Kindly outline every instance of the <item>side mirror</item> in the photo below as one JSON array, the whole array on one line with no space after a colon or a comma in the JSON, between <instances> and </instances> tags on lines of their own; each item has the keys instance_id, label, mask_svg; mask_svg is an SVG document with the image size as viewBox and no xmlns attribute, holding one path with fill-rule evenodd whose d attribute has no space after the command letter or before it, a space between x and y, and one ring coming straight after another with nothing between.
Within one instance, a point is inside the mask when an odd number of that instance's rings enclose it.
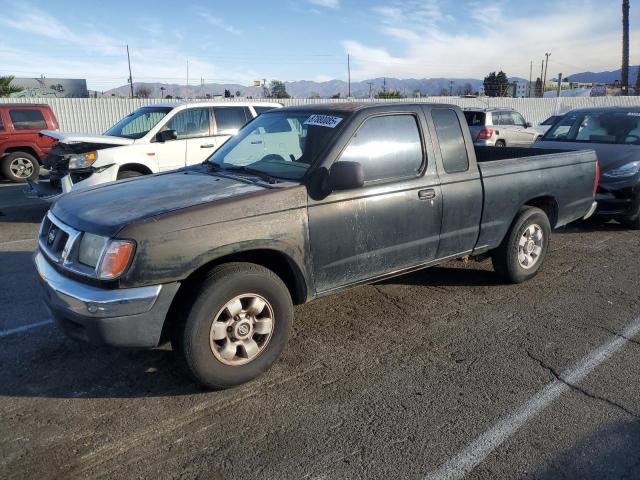
<instances>
[{"instance_id":1,"label":"side mirror","mask_svg":"<svg viewBox=\"0 0 640 480\"><path fill-rule=\"evenodd\" d=\"M531 128L532 126L533 125L529 122L525 122L525 128Z\"/></svg>"},{"instance_id":2,"label":"side mirror","mask_svg":"<svg viewBox=\"0 0 640 480\"><path fill-rule=\"evenodd\" d=\"M329 172L329 184L332 190L345 190L359 188L364 185L364 172L361 163L349 161L340 161L335 163L334 163Z\"/></svg>"},{"instance_id":3,"label":"side mirror","mask_svg":"<svg viewBox=\"0 0 640 480\"><path fill-rule=\"evenodd\" d=\"M165 130L158 132L156 135L156 141L163 143L169 140L173 140L177 139L177 134L176 130Z\"/></svg>"}]
</instances>

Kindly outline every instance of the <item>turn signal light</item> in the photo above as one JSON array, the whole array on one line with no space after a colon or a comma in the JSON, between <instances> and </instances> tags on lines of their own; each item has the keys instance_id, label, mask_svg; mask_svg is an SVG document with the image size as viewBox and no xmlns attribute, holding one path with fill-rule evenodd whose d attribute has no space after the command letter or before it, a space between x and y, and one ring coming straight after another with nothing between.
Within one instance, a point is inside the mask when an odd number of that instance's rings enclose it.
<instances>
[{"instance_id":1,"label":"turn signal light","mask_svg":"<svg viewBox=\"0 0 640 480\"><path fill-rule=\"evenodd\" d=\"M108 245L102 257L98 271L98 277L101 279L113 279L119 277L126 269L129 265L135 250L135 243L128 240L111 240Z\"/></svg>"}]
</instances>

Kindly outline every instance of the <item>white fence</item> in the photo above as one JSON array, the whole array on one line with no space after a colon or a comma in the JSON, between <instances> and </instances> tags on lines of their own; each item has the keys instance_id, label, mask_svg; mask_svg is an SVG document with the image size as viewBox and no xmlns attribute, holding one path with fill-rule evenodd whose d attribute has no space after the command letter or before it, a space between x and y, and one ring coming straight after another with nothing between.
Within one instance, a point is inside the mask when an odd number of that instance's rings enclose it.
<instances>
[{"instance_id":1,"label":"white fence","mask_svg":"<svg viewBox=\"0 0 640 480\"><path fill-rule=\"evenodd\" d=\"M1 98L0 103L45 103L50 105L58 118L62 131L71 132L102 133L130 112L145 105L170 102L162 99L95 98ZM640 106L640 97L578 97L542 98L492 98L424 97L415 99L385 100L389 102L449 103L463 107L505 107L512 108L522 113L527 120L536 124L556 113L564 113L574 108L604 106ZM289 99L285 100L275 100L287 106L294 105L345 102L344 99ZM358 99L357 102L379 102L382 100ZM242 99L224 99L229 102L248 100ZM255 99L254 101L264 101L264 99Z\"/></svg>"}]
</instances>

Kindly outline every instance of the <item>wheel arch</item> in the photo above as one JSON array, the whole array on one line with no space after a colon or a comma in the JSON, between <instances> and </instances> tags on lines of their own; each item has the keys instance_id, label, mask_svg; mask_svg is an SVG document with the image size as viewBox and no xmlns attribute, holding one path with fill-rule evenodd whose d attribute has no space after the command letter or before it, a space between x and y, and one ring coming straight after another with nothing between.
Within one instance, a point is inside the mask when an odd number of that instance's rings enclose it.
<instances>
[{"instance_id":1,"label":"wheel arch","mask_svg":"<svg viewBox=\"0 0 640 480\"><path fill-rule=\"evenodd\" d=\"M8 155L12 153L21 152L27 153L33 156L37 160L39 164L42 164L42 160L36 149L30 146L15 146L13 147L8 147L3 153L3 155Z\"/></svg>"},{"instance_id":2,"label":"wheel arch","mask_svg":"<svg viewBox=\"0 0 640 480\"><path fill-rule=\"evenodd\" d=\"M521 207L535 207L545 212L549 220L552 229L555 228L558 221L559 209L558 203L554 197L550 195L545 195L533 198L525 202ZM514 219L514 222L517 217L517 213Z\"/></svg>"},{"instance_id":3,"label":"wheel arch","mask_svg":"<svg viewBox=\"0 0 640 480\"><path fill-rule=\"evenodd\" d=\"M132 171L138 172L144 175L148 175L154 173L148 166L138 163L127 163L122 165L118 167L118 172Z\"/></svg>"}]
</instances>

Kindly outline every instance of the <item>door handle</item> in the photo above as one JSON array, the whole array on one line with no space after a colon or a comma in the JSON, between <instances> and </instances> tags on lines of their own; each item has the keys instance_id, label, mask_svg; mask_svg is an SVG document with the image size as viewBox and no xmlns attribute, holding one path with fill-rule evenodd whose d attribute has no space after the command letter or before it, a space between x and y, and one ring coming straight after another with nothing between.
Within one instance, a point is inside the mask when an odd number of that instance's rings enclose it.
<instances>
[{"instance_id":1,"label":"door handle","mask_svg":"<svg viewBox=\"0 0 640 480\"><path fill-rule=\"evenodd\" d=\"M199 146L201 147L199 148L212 148L216 145L212 144L203 144Z\"/></svg>"},{"instance_id":2,"label":"door handle","mask_svg":"<svg viewBox=\"0 0 640 480\"><path fill-rule=\"evenodd\" d=\"M427 200L432 199L436 197L436 193L434 189L425 189L418 191L418 195L419 199L423 200Z\"/></svg>"},{"instance_id":3,"label":"door handle","mask_svg":"<svg viewBox=\"0 0 640 480\"><path fill-rule=\"evenodd\" d=\"M252 146L253 145L261 144L264 142L260 141L251 141Z\"/></svg>"}]
</instances>

